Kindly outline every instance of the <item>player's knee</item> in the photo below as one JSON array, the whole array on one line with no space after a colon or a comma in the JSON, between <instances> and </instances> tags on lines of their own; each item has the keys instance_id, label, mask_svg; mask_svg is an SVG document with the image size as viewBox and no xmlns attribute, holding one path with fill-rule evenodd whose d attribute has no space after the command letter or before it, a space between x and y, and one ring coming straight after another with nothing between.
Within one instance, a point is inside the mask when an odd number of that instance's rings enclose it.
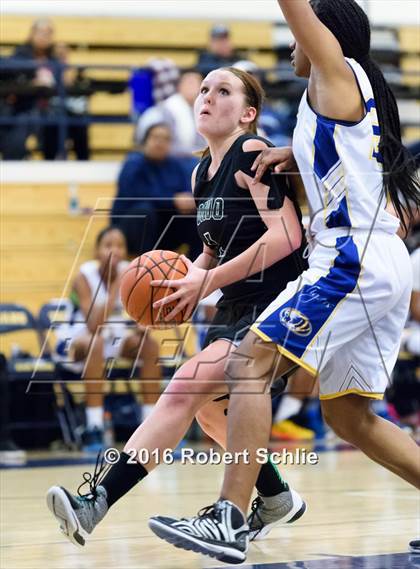
<instances>
[{"instance_id":1,"label":"player's knee","mask_svg":"<svg viewBox=\"0 0 420 569\"><path fill-rule=\"evenodd\" d=\"M333 404L329 404L327 405L323 404L322 409L323 417L326 424L341 438L347 434L349 426L349 421L343 416L337 412Z\"/></svg>"},{"instance_id":2,"label":"player's knee","mask_svg":"<svg viewBox=\"0 0 420 569\"><path fill-rule=\"evenodd\" d=\"M136 359L138 352L140 343L140 339L137 335L133 335L126 338L123 344L123 348L121 354L124 358L125 357L132 359Z\"/></svg>"},{"instance_id":3,"label":"player's knee","mask_svg":"<svg viewBox=\"0 0 420 569\"><path fill-rule=\"evenodd\" d=\"M323 413L323 417L326 424L333 430L336 435L345 440L347 440L348 430L348 424L344 421L342 417L341 418L336 416L332 413L324 410Z\"/></svg>"},{"instance_id":4,"label":"player's knee","mask_svg":"<svg viewBox=\"0 0 420 569\"><path fill-rule=\"evenodd\" d=\"M170 384L163 394L163 400L173 412L177 409L181 409L186 412L195 414L202 404L202 398L205 393L205 389L200 389L201 386L196 384L192 385L192 380L181 376L174 376Z\"/></svg>"},{"instance_id":5,"label":"player's knee","mask_svg":"<svg viewBox=\"0 0 420 569\"><path fill-rule=\"evenodd\" d=\"M330 404L327 405L323 404L322 409L324 419L327 424L339 437L348 442L357 446L358 441L370 424L370 420L373 415L371 413L363 404L357 411L353 408L353 412L344 412L338 405Z\"/></svg>"},{"instance_id":6,"label":"player's knee","mask_svg":"<svg viewBox=\"0 0 420 569\"><path fill-rule=\"evenodd\" d=\"M92 335L86 335L76 339L72 343L72 351L73 351L75 360L78 361L83 360L87 358L95 358L100 357L101 359L103 355L104 345L104 339L100 336L93 337Z\"/></svg>"},{"instance_id":7,"label":"player's knee","mask_svg":"<svg viewBox=\"0 0 420 569\"><path fill-rule=\"evenodd\" d=\"M152 338L147 335L144 337L140 334L133 334L127 338L124 342L123 353L128 357L134 359L139 356L143 359L158 359L159 353L159 346L157 342Z\"/></svg>"},{"instance_id":8,"label":"player's knee","mask_svg":"<svg viewBox=\"0 0 420 569\"><path fill-rule=\"evenodd\" d=\"M194 397L190 394L185 392L179 384L175 384L170 390L167 389L162 395L160 404L164 406L168 409L168 413L175 415L179 412L185 414L194 414L196 410L196 405L194 401Z\"/></svg>"}]
</instances>

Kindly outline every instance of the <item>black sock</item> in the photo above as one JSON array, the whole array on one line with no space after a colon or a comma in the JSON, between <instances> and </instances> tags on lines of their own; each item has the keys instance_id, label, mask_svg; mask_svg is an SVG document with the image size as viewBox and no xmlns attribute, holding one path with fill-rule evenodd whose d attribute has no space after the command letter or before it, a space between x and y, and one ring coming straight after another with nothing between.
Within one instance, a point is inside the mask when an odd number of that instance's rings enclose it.
<instances>
[{"instance_id":1,"label":"black sock","mask_svg":"<svg viewBox=\"0 0 420 569\"><path fill-rule=\"evenodd\" d=\"M110 507L129 491L141 480L146 477L148 473L144 466L137 462L136 460L134 464L126 462L133 457L123 452L122 452L118 461L110 469L100 484L102 486L107 490L107 502L109 507Z\"/></svg>"},{"instance_id":2,"label":"black sock","mask_svg":"<svg viewBox=\"0 0 420 569\"><path fill-rule=\"evenodd\" d=\"M260 471L256 484L256 488L261 495L266 497L270 497L285 491L289 490L289 486L282 478L279 471L269 458L267 462L262 465Z\"/></svg>"}]
</instances>

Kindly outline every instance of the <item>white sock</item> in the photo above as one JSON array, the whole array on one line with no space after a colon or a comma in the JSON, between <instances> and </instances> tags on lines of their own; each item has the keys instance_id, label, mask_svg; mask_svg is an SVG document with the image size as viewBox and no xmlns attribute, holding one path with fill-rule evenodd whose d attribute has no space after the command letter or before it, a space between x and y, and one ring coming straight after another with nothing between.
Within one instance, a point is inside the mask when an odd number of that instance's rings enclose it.
<instances>
[{"instance_id":1,"label":"white sock","mask_svg":"<svg viewBox=\"0 0 420 569\"><path fill-rule=\"evenodd\" d=\"M143 421L150 415L153 410L155 406L155 404L143 404L142 407L142 419Z\"/></svg>"},{"instance_id":2,"label":"white sock","mask_svg":"<svg viewBox=\"0 0 420 569\"><path fill-rule=\"evenodd\" d=\"M90 429L96 428L103 429L104 427L104 411L102 406L95 407L86 407L86 418L87 428Z\"/></svg>"},{"instance_id":3,"label":"white sock","mask_svg":"<svg viewBox=\"0 0 420 569\"><path fill-rule=\"evenodd\" d=\"M303 401L291 395L285 394L282 399L273 420L274 423L280 422L289 418L293 416L299 412L303 404Z\"/></svg>"}]
</instances>

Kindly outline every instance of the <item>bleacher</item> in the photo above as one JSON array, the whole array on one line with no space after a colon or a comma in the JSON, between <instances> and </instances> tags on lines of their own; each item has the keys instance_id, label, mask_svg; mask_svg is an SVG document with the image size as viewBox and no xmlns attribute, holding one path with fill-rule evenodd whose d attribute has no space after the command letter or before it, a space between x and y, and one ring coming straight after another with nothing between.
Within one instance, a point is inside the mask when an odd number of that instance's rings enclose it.
<instances>
[{"instance_id":1,"label":"bleacher","mask_svg":"<svg viewBox=\"0 0 420 569\"><path fill-rule=\"evenodd\" d=\"M150 59L158 57L169 58L181 67L191 67L197 62L197 50L206 46L212 21L207 20L71 17L53 17L56 39L67 43L71 48L70 64L85 66L84 76L92 82L93 93L89 96L89 113L96 117L126 121L121 124L94 124L90 126L90 142L93 160L121 159L132 144L133 129L129 121L131 109L131 97L127 85L132 68L145 66ZM393 77L398 97L414 103L403 116L404 134L407 140L418 138L420 133L416 122L420 113L418 88L420 84L420 42L417 28L413 26L396 29L380 29L374 31L372 44L374 56L385 66L399 66L402 76ZM285 26L267 22L231 21L229 25L234 46L263 69L273 68L279 60L288 60L290 32ZM25 42L33 17L4 14L0 24L0 56L9 56L15 47ZM266 85L269 96L278 97L284 95L283 85L276 80ZM111 69L100 66L118 66Z\"/></svg>"},{"instance_id":2,"label":"bleacher","mask_svg":"<svg viewBox=\"0 0 420 569\"><path fill-rule=\"evenodd\" d=\"M121 18L111 19L105 18L57 17L53 19L56 38L68 44L72 49L70 62L75 65L88 66L125 66L125 69L86 69L83 75L92 80L122 83L121 92L117 93L97 92L90 97L89 106L90 113L98 115L128 117L130 113L130 94L126 88L126 84L130 76L130 68L145 66L151 58L171 58L179 67L193 67L197 60L197 50L206 46L212 21L180 20L148 20ZM249 35L249 25L244 22L232 22L231 26L233 42L238 49L245 50L258 65L265 68L274 66L276 57L272 49L272 35L271 24L262 22L253 24L253 34ZM111 155L121 158L124 152L129 149L132 143L132 128L130 124L105 125L95 124L90 129L90 142L94 159L108 159ZM0 33L0 56L7 56L11 54L15 46L22 44L25 40L33 18L25 16L6 15L2 18Z\"/></svg>"}]
</instances>

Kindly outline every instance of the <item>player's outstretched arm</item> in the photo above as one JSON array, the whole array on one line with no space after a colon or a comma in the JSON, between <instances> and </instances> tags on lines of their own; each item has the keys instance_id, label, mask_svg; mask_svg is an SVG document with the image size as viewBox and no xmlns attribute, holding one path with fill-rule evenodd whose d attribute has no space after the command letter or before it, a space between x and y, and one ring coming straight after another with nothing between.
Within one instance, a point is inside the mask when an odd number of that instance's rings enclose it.
<instances>
[{"instance_id":1,"label":"player's outstretched arm","mask_svg":"<svg viewBox=\"0 0 420 569\"><path fill-rule=\"evenodd\" d=\"M277 0L297 43L296 50L299 50L299 73L309 77L308 94L312 108L319 114L337 120L358 121L363 118L365 110L356 79L352 70L346 60L339 42L330 30L319 19L307 0ZM309 69L305 71L302 65L302 51L309 63Z\"/></svg>"}]
</instances>

